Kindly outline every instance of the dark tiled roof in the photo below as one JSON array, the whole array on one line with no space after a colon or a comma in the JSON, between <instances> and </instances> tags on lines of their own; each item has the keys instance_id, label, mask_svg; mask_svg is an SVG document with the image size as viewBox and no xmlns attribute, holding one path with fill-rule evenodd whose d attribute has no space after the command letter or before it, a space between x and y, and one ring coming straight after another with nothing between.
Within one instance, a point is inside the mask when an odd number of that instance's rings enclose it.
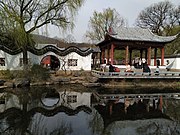
<instances>
[{"instance_id":1,"label":"dark tiled roof","mask_svg":"<svg viewBox=\"0 0 180 135\"><path fill-rule=\"evenodd\" d=\"M44 36L35 34L33 34L33 38L36 43L41 44L60 44L62 42L63 44L63 42L57 39Z\"/></svg>"},{"instance_id":2,"label":"dark tiled roof","mask_svg":"<svg viewBox=\"0 0 180 135\"><path fill-rule=\"evenodd\" d=\"M67 43L62 41L55 38L45 37L47 36L38 35L34 34L33 37L33 38L36 43L43 44L47 44L45 45L50 44L57 44L57 47L62 48L69 48L67 47L74 46L80 48L82 50L87 50L89 48L93 49L94 52L100 52L100 51L99 47L95 46L95 44L83 43Z\"/></svg>"},{"instance_id":3,"label":"dark tiled roof","mask_svg":"<svg viewBox=\"0 0 180 135\"><path fill-rule=\"evenodd\" d=\"M114 35L109 35L112 37L119 40L123 40L136 41L141 41L156 42L164 42L164 43L173 41L177 36L178 35L174 36L167 36L169 37L159 36L154 34L148 29L138 28L140 27L133 28L123 27L119 29L118 29Z\"/></svg>"}]
</instances>

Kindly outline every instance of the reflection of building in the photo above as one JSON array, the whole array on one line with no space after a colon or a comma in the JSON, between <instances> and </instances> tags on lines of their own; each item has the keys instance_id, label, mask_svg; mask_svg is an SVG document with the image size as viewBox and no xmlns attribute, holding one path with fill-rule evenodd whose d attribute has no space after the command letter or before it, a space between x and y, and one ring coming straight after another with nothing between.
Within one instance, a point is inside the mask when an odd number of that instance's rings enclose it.
<instances>
[{"instance_id":1,"label":"reflection of building","mask_svg":"<svg viewBox=\"0 0 180 135\"><path fill-rule=\"evenodd\" d=\"M0 112L4 112L4 111L14 107L15 108L21 108L20 101L19 103L19 99L16 95L5 93L0 93Z\"/></svg>"},{"instance_id":2,"label":"reflection of building","mask_svg":"<svg viewBox=\"0 0 180 135\"><path fill-rule=\"evenodd\" d=\"M131 120L138 120L147 119L158 118L171 119L169 116L164 113L163 104L163 96L166 100L167 99L171 96L169 95L158 95L150 94L146 95L144 94L140 95L132 94L127 95L119 94L120 95L113 94L115 95L111 94L108 97L108 94L103 95L105 96L99 94L99 98L100 102L97 101L93 106L99 113L103 119L105 129L110 124L111 124L116 121Z\"/></svg>"},{"instance_id":3,"label":"reflection of building","mask_svg":"<svg viewBox=\"0 0 180 135\"><path fill-rule=\"evenodd\" d=\"M44 112L46 109L48 114L48 111L50 111L49 113L56 110L63 111L65 112L68 111L68 113L75 111L74 113L78 113L80 111L84 111L91 112L91 108L90 110L91 104L91 93L86 92L82 93L76 92L68 92L70 91L62 92L58 92L51 90L50 89L50 93L42 93L41 99L37 98L32 100L30 95L29 98L28 100L26 96L27 101L25 101L27 105L27 111L35 110L39 108L44 108ZM2 113L7 110L12 108L23 109L23 100L25 100L20 98L23 98L17 95L6 93L1 93L0 98L0 112Z\"/></svg>"},{"instance_id":4,"label":"reflection of building","mask_svg":"<svg viewBox=\"0 0 180 135\"><path fill-rule=\"evenodd\" d=\"M47 102L53 102L52 99L54 99L54 104L52 104L52 107L64 106L74 110L75 109L79 107L80 106L85 106L90 108L91 106L91 93L85 92L81 93L77 92L64 91L66 92L58 92L59 98L59 100L55 100L58 98L56 97L57 98L51 97L49 96L47 100L47 98L43 98L41 99L43 103L43 104L40 105L42 108L44 104L46 108L46 104L50 104Z\"/></svg>"},{"instance_id":5,"label":"reflection of building","mask_svg":"<svg viewBox=\"0 0 180 135\"><path fill-rule=\"evenodd\" d=\"M86 93L72 92L67 92L67 94L63 97L64 93L60 93L62 99L63 98L65 99L63 100L63 99L60 101L62 105L66 104L74 109L78 107L79 106L84 106L91 107L91 93L88 93L84 92ZM65 103L64 101L65 100Z\"/></svg>"},{"instance_id":6,"label":"reflection of building","mask_svg":"<svg viewBox=\"0 0 180 135\"><path fill-rule=\"evenodd\" d=\"M173 120L173 116L179 114L179 110L180 100L174 100L179 99L180 95L179 93L171 94L143 94L139 95L133 94L119 94L114 95L110 94L99 95L102 97L97 101L91 93L87 92L78 92L65 90L63 91L57 91L53 88L47 89L40 89L42 90L27 93L23 91L17 91L13 93L4 92L0 94L0 101L2 101L0 105L0 131L10 131L15 127L14 131L19 132L16 134L23 134L19 131L28 131L28 133L36 134L38 132L34 132L33 127L39 131L38 133L43 134L42 127L46 128L59 130L62 126L68 129L72 129L74 130L72 134L92 134L92 130L95 130L94 134L102 134L106 134L106 131L114 135L125 134L139 135L140 134L155 134L156 129L159 129L160 133L165 134L164 132L171 130L173 133L179 133L179 123L176 124ZM170 111L174 114L163 113L161 107L166 107L166 112ZM77 130L79 131L83 130L83 132L76 132ZM72 128L68 126L72 124ZM168 120L170 116L172 119ZM174 132L174 129L178 131Z\"/></svg>"}]
</instances>

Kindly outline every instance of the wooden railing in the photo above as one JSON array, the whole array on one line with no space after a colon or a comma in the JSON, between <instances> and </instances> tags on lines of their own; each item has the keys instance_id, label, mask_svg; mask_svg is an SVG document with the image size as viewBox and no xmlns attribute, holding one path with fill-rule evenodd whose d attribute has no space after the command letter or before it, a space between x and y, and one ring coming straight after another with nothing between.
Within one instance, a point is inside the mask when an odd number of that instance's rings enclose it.
<instances>
[{"instance_id":1,"label":"wooden railing","mask_svg":"<svg viewBox=\"0 0 180 135\"><path fill-rule=\"evenodd\" d=\"M146 77L148 76L153 77L169 77L180 78L180 72L161 72L157 73L153 72L146 72L148 73L144 72L104 72L100 71L92 70L92 74L97 77L101 78L105 78L109 77L110 78L117 77L121 78L119 77L130 77L128 78L135 77Z\"/></svg>"},{"instance_id":2,"label":"wooden railing","mask_svg":"<svg viewBox=\"0 0 180 135\"><path fill-rule=\"evenodd\" d=\"M97 100L114 100L121 99L132 98L137 99L141 98L142 99L160 99L158 98L163 97L163 99L168 99L170 98L174 99L178 99L179 101L180 97L180 93L163 93L147 94L99 94L99 93L94 91L93 94Z\"/></svg>"}]
</instances>

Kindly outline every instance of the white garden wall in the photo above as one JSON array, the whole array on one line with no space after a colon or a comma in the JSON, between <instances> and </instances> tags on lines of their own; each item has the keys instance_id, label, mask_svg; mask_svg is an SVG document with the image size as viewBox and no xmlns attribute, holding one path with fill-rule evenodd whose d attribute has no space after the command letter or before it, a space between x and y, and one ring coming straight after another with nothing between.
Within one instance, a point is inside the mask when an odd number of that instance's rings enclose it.
<instances>
[{"instance_id":1,"label":"white garden wall","mask_svg":"<svg viewBox=\"0 0 180 135\"><path fill-rule=\"evenodd\" d=\"M84 57L77 54L78 53L73 52L69 54L66 56L61 56L54 54L56 53L50 52L49 52L43 55L39 56L33 54L29 52L28 53L28 58L30 59L30 63L31 65L36 64L40 64L41 61L45 56L50 55L56 56L59 60L60 62L60 66L59 70L61 70L64 63L65 61L65 69L68 70L83 70L81 69L88 71L86 70L91 70L91 55L93 54L89 54L89 55ZM5 60L5 66L1 66L0 64L0 70L8 70L6 69L13 70L21 70L22 68L22 66L20 66L20 59L24 57L23 56L22 53L15 55L11 55L6 53L1 50L0 51L0 58L4 58ZM68 59L77 59L77 66L68 66Z\"/></svg>"}]
</instances>

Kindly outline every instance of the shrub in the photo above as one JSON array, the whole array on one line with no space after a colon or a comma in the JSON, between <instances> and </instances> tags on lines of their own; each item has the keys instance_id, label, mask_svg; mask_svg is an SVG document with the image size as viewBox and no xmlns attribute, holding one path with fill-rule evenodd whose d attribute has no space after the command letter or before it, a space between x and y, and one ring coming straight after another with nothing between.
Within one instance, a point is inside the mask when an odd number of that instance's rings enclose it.
<instances>
[{"instance_id":1,"label":"shrub","mask_svg":"<svg viewBox=\"0 0 180 135\"><path fill-rule=\"evenodd\" d=\"M47 80L50 76L48 69L42 67L41 65L36 64L34 65L29 69L31 70L12 70L14 71L6 70L2 70L0 71L0 75L1 79L12 79L10 80L17 78L27 78L31 80L32 81L36 81Z\"/></svg>"},{"instance_id":2,"label":"shrub","mask_svg":"<svg viewBox=\"0 0 180 135\"><path fill-rule=\"evenodd\" d=\"M0 73L1 78L10 79L14 79L13 73L9 70L1 70Z\"/></svg>"},{"instance_id":3,"label":"shrub","mask_svg":"<svg viewBox=\"0 0 180 135\"><path fill-rule=\"evenodd\" d=\"M43 80L47 80L50 76L48 69L42 67L41 65L36 64L32 66L30 71L29 74L32 81Z\"/></svg>"}]
</instances>

